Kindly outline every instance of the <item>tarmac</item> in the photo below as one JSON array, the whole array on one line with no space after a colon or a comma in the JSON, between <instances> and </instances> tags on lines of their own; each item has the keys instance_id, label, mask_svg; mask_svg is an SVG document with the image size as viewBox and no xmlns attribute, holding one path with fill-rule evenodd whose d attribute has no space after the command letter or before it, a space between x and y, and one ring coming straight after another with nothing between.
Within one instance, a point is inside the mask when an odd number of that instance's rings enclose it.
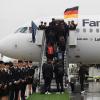
<instances>
[{"instance_id":1,"label":"tarmac","mask_svg":"<svg viewBox=\"0 0 100 100\"><path fill-rule=\"evenodd\" d=\"M70 92L70 100L100 100L100 82L89 82L89 84L85 87L85 93L84 94L81 94L81 93L72 93ZM27 94L29 92L27 91L26 95L29 96L29 94ZM27 89L28 90L28 89Z\"/></svg>"},{"instance_id":2,"label":"tarmac","mask_svg":"<svg viewBox=\"0 0 100 100\"><path fill-rule=\"evenodd\" d=\"M85 93L84 94L78 93L71 93L71 100L100 100L100 82L89 82L89 84L85 89Z\"/></svg>"}]
</instances>

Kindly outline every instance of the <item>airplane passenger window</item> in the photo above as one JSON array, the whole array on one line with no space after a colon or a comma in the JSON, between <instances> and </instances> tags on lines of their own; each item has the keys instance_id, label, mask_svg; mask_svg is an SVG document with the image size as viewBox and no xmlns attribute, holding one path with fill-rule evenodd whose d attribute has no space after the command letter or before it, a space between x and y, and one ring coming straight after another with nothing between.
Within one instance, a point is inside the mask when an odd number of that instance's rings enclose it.
<instances>
[{"instance_id":1,"label":"airplane passenger window","mask_svg":"<svg viewBox=\"0 0 100 100\"><path fill-rule=\"evenodd\" d=\"M83 32L86 32L86 30L87 29L83 28Z\"/></svg>"},{"instance_id":2,"label":"airplane passenger window","mask_svg":"<svg viewBox=\"0 0 100 100\"><path fill-rule=\"evenodd\" d=\"M99 33L99 29L96 29L96 32Z\"/></svg>"},{"instance_id":3,"label":"airplane passenger window","mask_svg":"<svg viewBox=\"0 0 100 100\"><path fill-rule=\"evenodd\" d=\"M90 33L94 32L93 31L93 29L90 29Z\"/></svg>"}]
</instances>

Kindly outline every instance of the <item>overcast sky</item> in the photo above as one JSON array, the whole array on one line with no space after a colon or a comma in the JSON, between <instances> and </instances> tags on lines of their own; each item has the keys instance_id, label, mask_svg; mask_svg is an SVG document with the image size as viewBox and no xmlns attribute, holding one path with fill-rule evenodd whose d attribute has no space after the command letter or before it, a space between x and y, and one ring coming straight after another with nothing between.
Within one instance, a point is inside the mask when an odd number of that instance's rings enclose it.
<instances>
[{"instance_id":1,"label":"overcast sky","mask_svg":"<svg viewBox=\"0 0 100 100\"><path fill-rule=\"evenodd\" d=\"M22 24L24 24L26 21L31 20L35 18L46 16L52 16L59 15L63 15L64 10L68 7L79 6L79 13L83 15L85 14L86 15L100 15L100 0L0 0L0 38L2 38L16 30L16 28Z\"/></svg>"}]
</instances>

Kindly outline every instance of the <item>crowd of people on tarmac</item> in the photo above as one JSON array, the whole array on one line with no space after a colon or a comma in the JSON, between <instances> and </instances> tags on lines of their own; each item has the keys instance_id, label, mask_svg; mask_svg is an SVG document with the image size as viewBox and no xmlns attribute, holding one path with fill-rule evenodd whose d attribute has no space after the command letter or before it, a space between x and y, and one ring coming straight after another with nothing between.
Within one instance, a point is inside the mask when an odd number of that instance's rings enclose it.
<instances>
[{"instance_id":1,"label":"crowd of people on tarmac","mask_svg":"<svg viewBox=\"0 0 100 100\"><path fill-rule=\"evenodd\" d=\"M2 61L0 61L0 100L20 100L17 98L21 97L21 100L26 100L25 97L26 86L28 85L30 89L29 90L33 89L32 90L33 94L36 90L36 87L38 80L35 80L34 78L35 68L38 66L33 66L32 63L32 61L24 61L20 60L16 63L13 63L9 62L5 63ZM31 91L29 91L29 94L31 94ZM20 93L20 97L19 95Z\"/></svg>"}]
</instances>

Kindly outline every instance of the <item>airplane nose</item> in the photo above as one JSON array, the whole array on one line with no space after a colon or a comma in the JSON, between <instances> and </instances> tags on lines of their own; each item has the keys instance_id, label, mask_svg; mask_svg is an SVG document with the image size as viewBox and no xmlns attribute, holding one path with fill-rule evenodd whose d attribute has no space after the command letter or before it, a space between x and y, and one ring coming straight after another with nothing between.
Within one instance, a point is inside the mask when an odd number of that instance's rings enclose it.
<instances>
[{"instance_id":1,"label":"airplane nose","mask_svg":"<svg viewBox=\"0 0 100 100\"><path fill-rule=\"evenodd\" d=\"M7 42L5 38L3 39L1 39L0 42L0 53L5 54L7 50L7 48L10 48L8 47L7 46Z\"/></svg>"},{"instance_id":2,"label":"airplane nose","mask_svg":"<svg viewBox=\"0 0 100 100\"><path fill-rule=\"evenodd\" d=\"M8 54L8 53L10 49L10 43L11 39L10 36L8 36L0 40L0 53L5 55Z\"/></svg>"}]
</instances>

